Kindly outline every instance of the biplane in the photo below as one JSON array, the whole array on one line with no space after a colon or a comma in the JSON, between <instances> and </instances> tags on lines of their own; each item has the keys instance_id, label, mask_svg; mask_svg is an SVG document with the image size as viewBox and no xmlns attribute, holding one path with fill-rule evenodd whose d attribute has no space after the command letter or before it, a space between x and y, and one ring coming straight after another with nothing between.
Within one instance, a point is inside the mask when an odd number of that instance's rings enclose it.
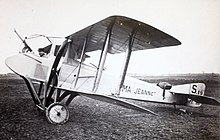
<instances>
[{"instance_id":1,"label":"biplane","mask_svg":"<svg viewBox=\"0 0 220 140\"><path fill-rule=\"evenodd\" d=\"M202 104L220 105L220 102L211 97L204 96L205 88L205 84L201 83L193 83L175 86L165 82L161 82L156 84L145 82L126 75L130 58L133 51L165 47L176 46L182 44L179 40L145 23L123 16L111 16L68 36L64 37L61 45L51 41L53 37L49 37L44 35L36 35L23 39L15 30L15 32L23 42L24 46L18 55L8 57L5 61L6 65L15 73L24 79L34 103L40 110L44 111L50 123L59 124L67 122L69 115L68 106L76 96L83 96L109 103L115 104L132 109L156 115L156 113L143 107L127 101L126 99L155 102L176 105L184 105L198 107ZM120 76L116 77L112 74L105 71L105 63L108 54L118 54L124 52L124 62L122 67ZM85 63L85 60L90 57L87 53L95 51L99 51L99 59L97 65ZM35 49L28 41L38 37L44 37L48 42L46 46L37 45Z\"/></svg>"}]
</instances>

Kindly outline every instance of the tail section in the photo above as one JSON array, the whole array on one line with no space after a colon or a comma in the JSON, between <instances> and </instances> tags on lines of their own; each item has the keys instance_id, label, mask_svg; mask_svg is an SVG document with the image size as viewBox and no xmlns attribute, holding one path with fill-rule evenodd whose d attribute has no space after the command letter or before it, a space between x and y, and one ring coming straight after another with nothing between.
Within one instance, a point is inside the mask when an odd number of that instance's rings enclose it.
<instances>
[{"instance_id":1,"label":"tail section","mask_svg":"<svg viewBox=\"0 0 220 140\"><path fill-rule=\"evenodd\" d=\"M190 84L185 84L181 85L173 86L171 90L170 90L172 93L185 95L188 96L188 100L186 104L187 106L196 107L200 107L202 105L201 102L197 102L190 97L199 97L204 96L205 90L206 87L204 83L192 83Z\"/></svg>"},{"instance_id":2,"label":"tail section","mask_svg":"<svg viewBox=\"0 0 220 140\"><path fill-rule=\"evenodd\" d=\"M205 84L201 83L192 83L194 84L190 84L190 89L189 94L194 95L204 96L206 86L205 88ZM188 98L188 100L187 105L193 107L199 107L203 104L199 103L198 103L190 98Z\"/></svg>"},{"instance_id":3,"label":"tail section","mask_svg":"<svg viewBox=\"0 0 220 140\"><path fill-rule=\"evenodd\" d=\"M194 83L190 84L190 93L188 94L201 95L199 96L204 96L205 90L206 87L204 83Z\"/></svg>"}]
</instances>

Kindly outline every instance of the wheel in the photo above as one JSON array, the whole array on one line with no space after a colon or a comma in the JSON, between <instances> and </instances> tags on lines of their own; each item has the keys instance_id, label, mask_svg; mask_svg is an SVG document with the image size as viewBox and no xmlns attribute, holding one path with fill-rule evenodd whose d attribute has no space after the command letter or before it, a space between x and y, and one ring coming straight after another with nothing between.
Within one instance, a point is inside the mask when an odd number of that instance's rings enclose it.
<instances>
[{"instance_id":1,"label":"wheel","mask_svg":"<svg viewBox=\"0 0 220 140\"><path fill-rule=\"evenodd\" d=\"M66 105L59 103L52 103L46 110L46 116L50 123L51 122L53 124L62 124L68 121L69 117L69 111Z\"/></svg>"}]
</instances>

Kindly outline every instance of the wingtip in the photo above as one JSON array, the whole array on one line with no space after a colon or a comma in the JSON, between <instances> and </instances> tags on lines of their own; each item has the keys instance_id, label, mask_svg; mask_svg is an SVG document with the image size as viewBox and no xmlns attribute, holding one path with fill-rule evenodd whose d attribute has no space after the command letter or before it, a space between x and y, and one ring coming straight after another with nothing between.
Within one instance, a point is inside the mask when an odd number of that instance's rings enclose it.
<instances>
[{"instance_id":1,"label":"wingtip","mask_svg":"<svg viewBox=\"0 0 220 140\"><path fill-rule=\"evenodd\" d=\"M177 45L181 45L182 43L177 39L176 38L177 42Z\"/></svg>"},{"instance_id":2,"label":"wingtip","mask_svg":"<svg viewBox=\"0 0 220 140\"><path fill-rule=\"evenodd\" d=\"M160 117L160 115L150 110L148 110L148 114L150 111L151 114L156 116Z\"/></svg>"}]
</instances>

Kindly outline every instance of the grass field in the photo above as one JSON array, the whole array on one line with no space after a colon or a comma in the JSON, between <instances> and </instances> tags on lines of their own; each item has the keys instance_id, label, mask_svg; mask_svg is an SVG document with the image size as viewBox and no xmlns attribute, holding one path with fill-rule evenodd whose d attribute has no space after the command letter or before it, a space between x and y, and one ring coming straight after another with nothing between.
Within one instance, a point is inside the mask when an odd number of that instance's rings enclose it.
<instances>
[{"instance_id":1,"label":"grass field","mask_svg":"<svg viewBox=\"0 0 220 140\"><path fill-rule=\"evenodd\" d=\"M220 108L215 106L203 105L199 108L193 108L181 106L178 106L179 109L187 109L187 113L184 114L179 111L174 109L173 106L153 103L133 102L152 110L161 116L155 116L109 104L83 97L76 97L69 107L70 111L70 119L66 124L60 125L55 125L48 123L44 113L38 111L32 101L24 82L16 77L3 75L5 76L0 76L0 139L36 139L40 140L45 139L92 139L96 140L103 139L115 139L119 140L130 139L185 139L190 140L200 139L220 140ZM210 78L203 79L207 86L206 92L205 94L216 98L220 101L220 86L218 78L208 77ZM141 77L142 80L150 80L150 82L167 81L173 84L178 84L178 79L180 83L201 81L201 77L192 77L182 76L182 80L178 76L173 78L157 77L151 79L146 77Z\"/></svg>"}]
</instances>

